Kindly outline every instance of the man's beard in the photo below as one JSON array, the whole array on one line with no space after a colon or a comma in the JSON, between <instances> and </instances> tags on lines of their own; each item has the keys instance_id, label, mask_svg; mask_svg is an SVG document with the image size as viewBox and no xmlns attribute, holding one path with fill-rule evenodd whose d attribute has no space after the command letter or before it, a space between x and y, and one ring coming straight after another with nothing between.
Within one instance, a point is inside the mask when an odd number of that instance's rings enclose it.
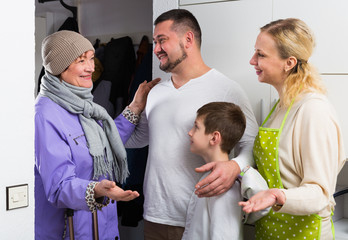
<instances>
[{"instance_id":1,"label":"man's beard","mask_svg":"<svg viewBox=\"0 0 348 240\"><path fill-rule=\"evenodd\" d=\"M185 59L187 58L187 55L184 49L184 47L182 43L180 43L180 47L182 52L182 56L177 59L173 62L169 61L169 57L167 63L164 64L159 66L161 70L168 73L170 72Z\"/></svg>"}]
</instances>

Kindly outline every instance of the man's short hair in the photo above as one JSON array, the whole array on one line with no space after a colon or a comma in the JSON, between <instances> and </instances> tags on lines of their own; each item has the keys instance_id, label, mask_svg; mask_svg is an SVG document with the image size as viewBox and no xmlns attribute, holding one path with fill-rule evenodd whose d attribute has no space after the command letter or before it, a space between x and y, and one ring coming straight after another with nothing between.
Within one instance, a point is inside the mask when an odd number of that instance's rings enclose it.
<instances>
[{"instance_id":1,"label":"man's short hair","mask_svg":"<svg viewBox=\"0 0 348 240\"><path fill-rule=\"evenodd\" d=\"M198 45L199 49L201 45L201 29L197 20L193 14L189 11L184 9L173 9L163 13L159 16L157 18L154 23L155 26L160 23L168 20L172 20L173 21L172 30L178 33L185 33L188 31L192 31L195 37L197 45Z\"/></svg>"}]
</instances>

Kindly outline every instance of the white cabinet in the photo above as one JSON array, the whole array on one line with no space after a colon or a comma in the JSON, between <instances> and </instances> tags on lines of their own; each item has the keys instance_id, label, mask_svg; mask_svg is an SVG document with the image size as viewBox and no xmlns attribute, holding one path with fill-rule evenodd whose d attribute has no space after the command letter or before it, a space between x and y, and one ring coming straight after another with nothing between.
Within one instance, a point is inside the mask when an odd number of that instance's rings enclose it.
<instances>
[{"instance_id":1,"label":"white cabinet","mask_svg":"<svg viewBox=\"0 0 348 240\"><path fill-rule=\"evenodd\" d=\"M348 98L347 94L348 88L348 75L321 75L322 79L323 79L328 91L328 97L330 101L333 105L336 111L339 118L343 136L344 140L346 156L348 153L348 115L347 106ZM348 176L347 178L346 184L348 187Z\"/></svg>"},{"instance_id":2,"label":"white cabinet","mask_svg":"<svg viewBox=\"0 0 348 240\"><path fill-rule=\"evenodd\" d=\"M248 63L254 52L254 46L256 38L259 32L259 28L272 20L272 0L245 0L243 1L232 1L204 4L179 6L190 11L196 16L202 30L202 56L208 66L215 68L240 84L246 92L252 105L253 110L258 121L260 124L261 118L261 112L260 108L262 99L266 109L265 112L268 112L271 99L271 87L267 84L262 84L258 82L254 68Z\"/></svg>"},{"instance_id":3,"label":"white cabinet","mask_svg":"<svg viewBox=\"0 0 348 240\"><path fill-rule=\"evenodd\" d=\"M285 18L292 17L299 18L306 22L313 31L316 38L317 45L315 51L311 60L318 69L320 73L333 74L340 74L344 73L348 74L348 30L348 16L347 12L348 6L348 1L344 0L305 0L294 0L290 1L286 0L273 0L273 19Z\"/></svg>"}]
</instances>

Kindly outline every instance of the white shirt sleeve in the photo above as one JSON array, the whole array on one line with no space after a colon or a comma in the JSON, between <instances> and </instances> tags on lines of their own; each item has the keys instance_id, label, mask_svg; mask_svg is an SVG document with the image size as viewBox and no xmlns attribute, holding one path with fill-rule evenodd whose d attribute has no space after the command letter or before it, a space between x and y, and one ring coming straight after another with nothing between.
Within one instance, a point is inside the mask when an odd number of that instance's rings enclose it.
<instances>
[{"instance_id":1,"label":"white shirt sleeve","mask_svg":"<svg viewBox=\"0 0 348 240\"><path fill-rule=\"evenodd\" d=\"M146 114L145 110L141 113L140 120L133 133L126 143L125 146L127 148L141 148L147 146L149 143L149 136L148 123Z\"/></svg>"}]
</instances>

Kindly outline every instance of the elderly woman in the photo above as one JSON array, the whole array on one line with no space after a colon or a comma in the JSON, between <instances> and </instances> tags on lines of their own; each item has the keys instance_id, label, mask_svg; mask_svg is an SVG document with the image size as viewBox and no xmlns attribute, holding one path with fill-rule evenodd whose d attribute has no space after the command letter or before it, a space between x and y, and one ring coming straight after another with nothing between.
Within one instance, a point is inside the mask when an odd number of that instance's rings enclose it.
<instances>
[{"instance_id":1,"label":"elderly woman","mask_svg":"<svg viewBox=\"0 0 348 240\"><path fill-rule=\"evenodd\" d=\"M257 194L246 202L240 202L246 212L257 211L266 207L272 206L271 212L256 223L256 239L317 239L329 240L334 238L333 224L331 218L335 203L333 196L336 184L337 176L345 161L345 156L341 132L335 111L325 95L325 89L318 74L309 62L315 43L311 31L303 21L291 18L272 22L262 27L255 44L255 53L249 63L254 66L260 82L271 84L278 91L279 101L261 126L255 141L253 150L255 161L260 172L267 181L270 189Z\"/></svg>"},{"instance_id":2,"label":"elderly woman","mask_svg":"<svg viewBox=\"0 0 348 240\"><path fill-rule=\"evenodd\" d=\"M123 143L127 141L139 119L139 115L145 106L148 92L158 81L145 82L140 85L132 103L114 121L107 113L105 109L93 102L92 89L92 74L94 70L94 49L91 43L80 34L70 31L59 31L45 38L42 44L42 52L43 62L46 72L42 79L41 88L35 107L35 239L68 239L70 233L74 232L76 239L92 239L93 235L92 213L98 210L99 230L100 239L119 239L116 201L128 201L140 196L137 192L121 190L114 182L122 183L128 176L126 153ZM67 226L67 209L73 209L73 221L74 231Z\"/></svg>"}]
</instances>

